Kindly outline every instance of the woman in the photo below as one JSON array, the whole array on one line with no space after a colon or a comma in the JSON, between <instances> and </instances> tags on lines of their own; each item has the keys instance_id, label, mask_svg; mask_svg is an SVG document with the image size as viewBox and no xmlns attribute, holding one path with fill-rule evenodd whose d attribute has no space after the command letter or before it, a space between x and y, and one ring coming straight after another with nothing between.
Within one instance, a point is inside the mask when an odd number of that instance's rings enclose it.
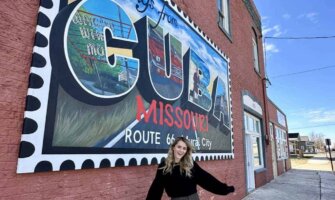
<instances>
[{"instance_id":1,"label":"woman","mask_svg":"<svg viewBox=\"0 0 335 200\"><path fill-rule=\"evenodd\" d=\"M159 165L156 176L150 188L147 196L147 200L157 200L161 199L164 189L168 195L173 200L199 200L196 187L198 183L198 185L207 190L216 194L222 195L226 195L231 192L235 192L234 186L227 186L226 184L219 181L207 172L202 169L197 163L192 161L192 154L193 148L190 142L186 138L182 137L178 137L172 144L169 149L167 157L164 162Z\"/></svg>"}]
</instances>

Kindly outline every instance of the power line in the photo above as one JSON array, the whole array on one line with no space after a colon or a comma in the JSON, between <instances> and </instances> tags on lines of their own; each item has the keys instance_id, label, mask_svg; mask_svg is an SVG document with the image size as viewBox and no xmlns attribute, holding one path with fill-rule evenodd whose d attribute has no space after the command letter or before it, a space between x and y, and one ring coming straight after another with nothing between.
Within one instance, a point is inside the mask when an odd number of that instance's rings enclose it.
<instances>
[{"instance_id":1,"label":"power line","mask_svg":"<svg viewBox=\"0 0 335 200\"><path fill-rule=\"evenodd\" d=\"M310 36L292 37L283 37L265 36L264 38L263 45L265 46L266 44L266 39L285 40L296 40L313 39L330 39L335 38L335 35L330 35L332 36ZM326 66L328 67L323 67L315 69L308 70L300 72L292 73L288 74L284 74L272 77L270 78L275 78L287 76L293 75L315 71L324 69L333 67L335 66ZM266 47L265 49L264 47L264 54L265 60L264 63L266 67L267 65L267 60Z\"/></svg>"},{"instance_id":2,"label":"power line","mask_svg":"<svg viewBox=\"0 0 335 200\"><path fill-rule=\"evenodd\" d=\"M333 124L320 125L314 126L308 126L300 127L292 128L288 128L291 130L302 129L311 128L320 127L331 126L335 126L335 123Z\"/></svg>"},{"instance_id":3,"label":"power line","mask_svg":"<svg viewBox=\"0 0 335 200\"><path fill-rule=\"evenodd\" d=\"M271 78L277 78L289 76L300 74L305 73L316 71L318 71L330 68L334 68L335 66L335 65L331 65L329 66L321 67L308 70L307 70L296 72L284 74L282 74L270 77Z\"/></svg>"},{"instance_id":4,"label":"power line","mask_svg":"<svg viewBox=\"0 0 335 200\"><path fill-rule=\"evenodd\" d=\"M263 38L268 39L277 39L281 40L279 39L286 40L295 40L310 39L328 39L335 38L335 36L312 36L308 37L310 36L304 37L277 37L267 36Z\"/></svg>"}]
</instances>

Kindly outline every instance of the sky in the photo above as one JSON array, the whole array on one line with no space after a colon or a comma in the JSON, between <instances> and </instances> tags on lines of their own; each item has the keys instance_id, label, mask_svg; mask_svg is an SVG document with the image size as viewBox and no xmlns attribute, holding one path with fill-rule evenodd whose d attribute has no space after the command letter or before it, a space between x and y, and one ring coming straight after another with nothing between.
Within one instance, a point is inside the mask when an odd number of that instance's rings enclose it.
<instances>
[{"instance_id":1,"label":"sky","mask_svg":"<svg viewBox=\"0 0 335 200\"><path fill-rule=\"evenodd\" d=\"M319 134L323 134L326 138L330 138L333 146L335 143L335 19L335 0L253 0L261 16L263 37L312 37L333 36L332 38L324 39L309 39L289 40L265 38L265 42L264 47L266 51L266 71L271 83L267 90L269 98L286 114L289 132L298 132L302 135L308 136L313 132Z\"/></svg>"}]
</instances>

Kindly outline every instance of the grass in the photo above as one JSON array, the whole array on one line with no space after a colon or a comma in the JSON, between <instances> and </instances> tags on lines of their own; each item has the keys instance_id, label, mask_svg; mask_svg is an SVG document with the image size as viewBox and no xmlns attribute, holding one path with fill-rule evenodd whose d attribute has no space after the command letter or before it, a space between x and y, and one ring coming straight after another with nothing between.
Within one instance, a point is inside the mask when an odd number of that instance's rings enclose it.
<instances>
[{"instance_id":1,"label":"grass","mask_svg":"<svg viewBox=\"0 0 335 200\"><path fill-rule=\"evenodd\" d=\"M296 166L307 164L307 163L309 159L315 157L312 155L306 155L302 158L298 158L294 156L291 155L291 159L290 157L292 167L294 168Z\"/></svg>"},{"instance_id":2,"label":"grass","mask_svg":"<svg viewBox=\"0 0 335 200\"><path fill-rule=\"evenodd\" d=\"M123 100L115 104L107 106L95 106L86 104L73 98L62 89L60 89L58 95L57 107L53 140L52 142L53 146L82 147L93 147L98 143L105 140L114 134L118 133L131 123L131 122L135 120L137 107L135 96L137 92L132 92Z\"/></svg>"},{"instance_id":3,"label":"grass","mask_svg":"<svg viewBox=\"0 0 335 200\"><path fill-rule=\"evenodd\" d=\"M326 155L323 153L317 153L319 154L310 155L306 155L306 157L302 158L295 158L291 156L290 161L291 159L291 165L293 169L313 170L326 171L331 171L331 165L330 161L326 159Z\"/></svg>"},{"instance_id":4,"label":"grass","mask_svg":"<svg viewBox=\"0 0 335 200\"><path fill-rule=\"evenodd\" d=\"M308 162L308 158L291 158L291 163L292 167L299 165L302 165L307 163Z\"/></svg>"}]
</instances>

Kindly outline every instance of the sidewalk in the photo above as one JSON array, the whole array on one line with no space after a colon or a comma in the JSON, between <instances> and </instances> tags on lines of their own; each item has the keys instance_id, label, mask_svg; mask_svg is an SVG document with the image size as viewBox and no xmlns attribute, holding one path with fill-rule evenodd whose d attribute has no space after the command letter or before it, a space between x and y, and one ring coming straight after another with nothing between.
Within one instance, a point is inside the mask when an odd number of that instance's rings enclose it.
<instances>
[{"instance_id":1,"label":"sidewalk","mask_svg":"<svg viewBox=\"0 0 335 200\"><path fill-rule=\"evenodd\" d=\"M309 170L293 169L289 171L278 177L269 183L257 189L242 200L307 200L335 200L335 176L332 172Z\"/></svg>"}]
</instances>

